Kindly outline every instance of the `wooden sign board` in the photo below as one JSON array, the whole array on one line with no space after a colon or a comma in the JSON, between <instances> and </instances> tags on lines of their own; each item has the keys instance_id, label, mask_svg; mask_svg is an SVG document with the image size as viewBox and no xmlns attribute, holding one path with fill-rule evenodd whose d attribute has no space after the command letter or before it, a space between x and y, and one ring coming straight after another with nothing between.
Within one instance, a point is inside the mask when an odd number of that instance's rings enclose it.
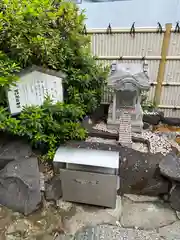
<instances>
[{"instance_id":1,"label":"wooden sign board","mask_svg":"<svg viewBox=\"0 0 180 240\"><path fill-rule=\"evenodd\" d=\"M52 99L54 103L59 102L57 101L63 102L63 94L62 77L58 76L55 76L51 74L42 72L37 70L29 72L25 74L21 75L19 80L16 85L17 86L12 86L9 90L7 94L8 97L9 107L11 114L13 115L17 114L21 112L24 106L38 105L38 106L42 105L46 97L47 96L48 96Z\"/></svg>"}]
</instances>

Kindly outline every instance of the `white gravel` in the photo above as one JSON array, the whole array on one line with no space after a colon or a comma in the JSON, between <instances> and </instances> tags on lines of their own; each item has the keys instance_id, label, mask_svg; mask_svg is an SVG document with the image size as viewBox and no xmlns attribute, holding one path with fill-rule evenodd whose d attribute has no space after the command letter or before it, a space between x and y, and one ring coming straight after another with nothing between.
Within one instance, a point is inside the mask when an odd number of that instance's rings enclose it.
<instances>
[{"instance_id":1,"label":"white gravel","mask_svg":"<svg viewBox=\"0 0 180 240\"><path fill-rule=\"evenodd\" d=\"M106 124L103 122L100 123L95 125L93 128L94 129L100 130L105 132L114 133L118 133L118 131L116 130L112 130L108 129Z\"/></svg>"},{"instance_id":2,"label":"white gravel","mask_svg":"<svg viewBox=\"0 0 180 240\"><path fill-rule=\"evenodd\" d=\"M178 144L175 141L171 140L164 136L159 136L158 134L150 132L151 131L143 131L142 134L137 134L133 133L133 136L136 137L140 137L144 139L149 141L150 145L150 152L155 154L156 153L162 153L163 155L167 155L172 149L173 146L179 150L180 150L180 148ZM92 128L106 132L114 133L118 133L117 132L116 130L110 130L108 129L106 124L104 123L100 123L96 125ZM147 152L148 151L147 146L146 144L138 143L133 143L133 144L132 148L138 151L145 152ZM97 141L104 142L104 143L108 141L108 143L112 143L112 140L97 139ZM87 141L95 141L95 139L90 138L92 139ZM114 141L113 144L115 144Z\"/></svg>"},{"instance_id":3,"label":"white gravel","mask_svg":"<svg viewBox=\"0 0 180 240\"><path fill-rule=\"evenodd\" d=\"M150 145L150 152L155 154L156 153L160 152L161 153L164 155L167 155L172 149L171 143L169 142L168 138L159 136L155 133L153 133L149 131L143 131L141 135L140 136L144 139L149 141ZM133 135L136 136L136 134ZM137 136L139 136L138 134Z\"/></svg>"}]
</instances>

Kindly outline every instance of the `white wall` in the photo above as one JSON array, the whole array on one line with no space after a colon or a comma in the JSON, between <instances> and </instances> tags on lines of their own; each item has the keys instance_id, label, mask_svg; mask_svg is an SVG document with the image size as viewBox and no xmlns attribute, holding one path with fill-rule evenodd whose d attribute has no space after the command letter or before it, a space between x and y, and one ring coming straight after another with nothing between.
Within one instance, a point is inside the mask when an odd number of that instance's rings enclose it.
<instances>
[{"instance_id":1,"label":"white wall","mask_svg":"<svg viewBox=\"0 0 180 240\"><path fill-rule=\"evenodd\" d=\"M106 28L110 22L113 28L130 27L134 21L136 27L152 27L157 26L157 22L159 22L163 25L169 22L175 25L176 21L180 20L180 0L134 0L106 2L93 3L84 1L81 3L83 4L79 4L79 7L86 10L87 21L86 22L88 28Z\"/></svg>"}]
</instances>

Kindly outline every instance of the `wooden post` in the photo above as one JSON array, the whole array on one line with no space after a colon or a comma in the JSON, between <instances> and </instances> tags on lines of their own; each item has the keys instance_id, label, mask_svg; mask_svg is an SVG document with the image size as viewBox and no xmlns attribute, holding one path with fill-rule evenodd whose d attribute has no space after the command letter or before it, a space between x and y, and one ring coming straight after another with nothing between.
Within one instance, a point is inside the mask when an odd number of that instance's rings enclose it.
<instances>
[{"instance_id":1,"label":"wooden post","mask_svg":"<svg viewBox=\"0 0 180 240\"><path fill-rule=\"evenodd\" d=\"M166 29L164 35L162 46L161 54L161 58L158 71L157 82L156 88L155 90L154 103L157 107L160 103L161 93L162 89L162 85L164 78L165 71L166 59L168 52L170 40L172 24L168 23L167 25L166 23Z\"/></svg>"}]
</instances>

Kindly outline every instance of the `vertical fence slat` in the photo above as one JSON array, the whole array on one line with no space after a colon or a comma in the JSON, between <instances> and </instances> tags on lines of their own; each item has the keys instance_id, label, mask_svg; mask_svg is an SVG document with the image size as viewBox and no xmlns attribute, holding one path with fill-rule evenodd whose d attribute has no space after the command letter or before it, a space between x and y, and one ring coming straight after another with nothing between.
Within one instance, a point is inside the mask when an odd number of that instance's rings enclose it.
<instances>
[{"instance_id":1,"label":"vertical fence slat","mask_svg":"<svg viewBox=\"0 0 180 240\"><path fill-rule=\"evenodd\" d=\"M163 45L162 43L161 59L158 72L157 83L155 91L154 102L157 107L160 103L161 94L162 88L162 84L164 79L165 69L166 59L168 52L169 45L170 41L171 32L172 24L166 24L166 30L164 34Z\"/></svg>"}]
</instances>

